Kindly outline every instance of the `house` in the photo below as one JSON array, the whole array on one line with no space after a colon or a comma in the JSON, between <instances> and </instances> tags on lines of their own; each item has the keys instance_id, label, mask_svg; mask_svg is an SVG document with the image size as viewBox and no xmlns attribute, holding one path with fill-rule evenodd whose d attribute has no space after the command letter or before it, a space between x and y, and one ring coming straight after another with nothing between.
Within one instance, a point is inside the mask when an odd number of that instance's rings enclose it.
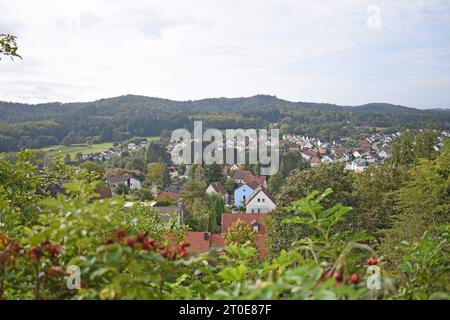
<instances>
[{"instance_id":1,"label":"house","mask_svg":"<svg viewBox=\"0 0 450 320\"><path fill-rule=\"evenodd\" d=\"M250 185L244 184L238 188L234 190L234 206L242 206L244 205L247 198L253 193L254 189L249 186Z\"/></svg>"},{"instance_id":2,"label":"house","mask_svg":"<svg viewBox=\"0 0 450 320\"><path fill-rule=\"evenodd\" d=\"M389 155L386 151L382 150L384 151L379 152L378 155L380 158L384 158L385 159L390 157L390 153Z\"/></svg>"},{"instance_id":3,"label":"house","mask_svg":"<svg viewBox=\"0 0 450 320\"><path fill-rule=\"evenodd\" d=\"M226 205L227 204L228 204L229 197L228 193L222 183L218 182L214 182L210 184L206 190L206 193L209 194L216 194L222 197Z\"/></svg>"},{"instance_id":4,"label":"house","mask_svg":"<svg viewBox=\"0 0 450 320\"><path fill-rule=\"evenodd\" d=\"M304 160L309 161L312 157L316 156L316 152L309 150L307 150L302 152L301 151L301 155Z\"/></svg>"},{"instance_id":5,"label":"house","mask_svg":"<svg viewBox=\"0 0 450 320\"><path fill-rule=\"evenodd\" d=\"M251 187L252 189L256 189L259 185L263 185L266 189L267 188L267 184L265 176L254 176L253 174L249 174L249 175L244 176L244 183L245 183Z\"/></svg>"},{"instance_id":6,"label":"house","mask_svg":"<svg viewBox=\"0 0 450 320\"><path fill-rule=\"evenodd\" d=\"M356 173L360 173L367 169L368 168L368 164L367 161L363 160L355 160L348 164L344 167L344 170L349 171L353 171Z\"/></svg>"},{"instance_id":7,"label":"house","mask_svg":"<svg viewBox=\"0 0 450 320\"><path fill-rule=\"evenodd\" d=\"M103 186L99 186L94 189L94 193L98 194L99 195L99 199L104 199L113 197L112 196L112 191L110 186L108 185L101 185Z\"/></svg>"},{"instance_id":8,"label":"house","mask_svg":"<svg viewBox=\"0 0 450 320\"><path fill-rule=\"evenodd\" d=\"M248 175L253 175L252 171L248 170L241 170L237 171L234 177L235 181L240 184L245 183L244 181L244 177Z\"/></svg>"},{"instance_id":9,"label":"house","mask_svg":"<svg viewBox=\"0 0 450 320\"><path fill-rule=\"evenodd\" d=\"M178 193L167 191L161 191L156 198L157 201L170 201L175 202L179 201L182 197L180 193Z\"/></svg>"},{"instance_id":10,"label":"house","mask_svg":"<svg viewBox=\"0 0 450 320\"><path fill-rule=\"evenodd\" d=\"M309 160L309 163L311 167L315 167L319 165L320 165L321 162L319 158L315 156L313 157Z\"/></svg>"},{"instance_id":11,"label":"house","mask_svg":"<svg viewBox=\"0 0 450 320\"><path fill-rule=\"evenodd\" d=\"M186 248L186 252L191 253L198 253L207 252L213 250L219 253L223 252L225 247L225 243L222 234L213 234L210 232L204 232L190 231L185 234L184 240L188 245Z\"/></svg>"},{"instance_id":12,"label":"house","mask_svg":"<svg viewBox=\"0 0 450 320\"><path fill-rule=\"evenodd\" d=\"M171 178L174 178L178 176L178 171L176 167L172 165L173 166L169 166L168 168L169 174Z\"/></svg>"},{"instance_id":13,"label":"house","mask_svg":"<svg viewBox=\"0 0 450 320\"><path fill-rule=\"evenodd\" d=\"M135 143L129 143L128 146L128 150L135 150L137 148Z\"/></svg>"},{"instance_id":14,"label":"house","mask_svg":"<svg viewBox=\"0 0 450 320\"><path fill-rule=\"evenodd\" d=\"M227 164L225 165L223 170L223 174L226 178L230 178L233 172L237 172L240 168L241 167L237 164L233 163L234 164Z\"/></svg>"},{"instance_id":15,"label":"house","mask_svg":"<svg viewBox=\"0 0 450 320\"><path fill-rule=\"evenodd\" d=\"M182 205L161 206L156 205L152 207L157 210L160 214L160 217L162 221L170 221L170 219L175 219L178 224L183 224L184 222L184 210Z\"/></svg>"},{"instance_id":16,"label":"house","mask_svg":"<svg viewBox=\"0 0 450 320\"><path fill-rule=\"evenodd\" d=\"M276 209L275 201L272 196L267 190L267 189L260 185L248 198L245 202L246 210L247 213L268 213Z\"/></svg>"},{"instance_id":17,"label":"house","mask_svg":"<svg viewBox=\"0 0 450 320\"><path fill-rule=\"evenodd\" d=\"M141 182L135 178L128 174L123 174L125 175L115 176L110 176L106 178L107 181L111 188L116 188L119 184L123 183L124 184L130 189L140 189L141 187Z\"/></svg>"},{"instance_id":18,"label":"house","mask_svg":"<svg viewBox=\"0 0 450 320\"><path fill-rule=\"evenodd\" d=\"M255 245L258 251L260 257L264 257L267 252L265 241L266 237L266 231L265 222L269 215L264 213L258 214L247 213L235 214L227 214L223 213L222 216L222 234L226 233L239 219L245 222L249 225L251 229L257 233L257 238L255 242Z\"/></svg>"},{"instance_id":19,"label":"house","mask_svg":"<svg viewBox=\"0 0 450 320\"><path fill-rule=\"evenodd\" d=\"M330 156L326 155L322 157L321 162L324 163L332 163L333 161L333 160Z\"/></svg>"},{"instance_id":20,"label":"house","mask_svg":"<svg viewBox=\"0 0 450 320\"><path fill-rule=\"evenodd\" d=\"M356 158L361 158L362 157L361 153L357 150L356 149L353 153L353 157Z\"/></svg>"}]
</instances>

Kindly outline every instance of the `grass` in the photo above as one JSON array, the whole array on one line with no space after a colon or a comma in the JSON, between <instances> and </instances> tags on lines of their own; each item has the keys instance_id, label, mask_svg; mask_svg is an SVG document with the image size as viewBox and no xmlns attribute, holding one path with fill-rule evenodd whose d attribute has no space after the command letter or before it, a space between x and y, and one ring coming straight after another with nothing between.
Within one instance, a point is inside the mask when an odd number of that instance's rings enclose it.
<instances>
[{"instance_id":1,"label":"grass","mask_svg":"<svg viewBox=\"0 0 450 320\"><path fill-rule=\"evenodd\" d=\"M97 153L108 150L113 147L113 143L111 142L109 143L102 143L89 145L85 144L75 144L67 147L62 145L56 145L38 149L38 150L50 153L59 154L65 155L69 153L72 158L78 153L86 154Z\"/></svg>"},{"instance_id":2,"label":"grass","mask_svg":"<svg viewBox=\"0 0 450 320\"><path fill-rule=\"evenodd\" d=\"M42 151L47 152L54 155L59 154L65 155L70 153L71 158L74 159L76 154L80 152L80 153L85 154L93 154L109 150L109 149L114 147L112 141L107 143L102 143L87 145L89 144L74 144L67 147L63 145L55 145L47 147L36 149ZM158 140L160 136L151 136L146 138L150 142ZM0 151L0 159L2 159L6 153Z\"/></svg>"},{"instance_id":3,"label":"grass","mask_svg":"<svg viewBox=\"0 0 450 320\"><path fill-rule=\"evenodd\" d=\"M91 144L92 145L84 144L75 144L67 147L62 145L56 145L38 149L42 151L51 153L58 154L58 153L64 155L69 154L73 159L77 153L88 154L93 154L109 150L109 149L114 147L112 142L107 143ZM159 139L159 136L146 137L148 141L151 142Z\"/></svg>"}]
</instances>

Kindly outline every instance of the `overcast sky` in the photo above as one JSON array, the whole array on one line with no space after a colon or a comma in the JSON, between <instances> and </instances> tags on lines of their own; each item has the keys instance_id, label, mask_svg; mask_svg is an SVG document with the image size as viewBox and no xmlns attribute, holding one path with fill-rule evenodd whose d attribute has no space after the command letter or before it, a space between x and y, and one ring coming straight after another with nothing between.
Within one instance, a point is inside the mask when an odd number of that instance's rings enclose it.
<instances>
[{"instance_id":1,"label":"overcast sky","mask_svg":"<svg viewBox=\"0 0 450 320\"><path fill-rule=\"evenodd\" d=\"M269 94L293 101L329 102L344 105L356 105L371 102L386 102L420 108L450 107L450 1L424 0L367 1L361 0L308 1L294 0L144 0L0 0L0 33L11 33L18 36L19 51L24 59L13 62L4 58L0 62L0 100L34 103L52 101L86 101L125 94L136 94L181 100L215 97L234 97Z\"/></svg>"}]
</instances>

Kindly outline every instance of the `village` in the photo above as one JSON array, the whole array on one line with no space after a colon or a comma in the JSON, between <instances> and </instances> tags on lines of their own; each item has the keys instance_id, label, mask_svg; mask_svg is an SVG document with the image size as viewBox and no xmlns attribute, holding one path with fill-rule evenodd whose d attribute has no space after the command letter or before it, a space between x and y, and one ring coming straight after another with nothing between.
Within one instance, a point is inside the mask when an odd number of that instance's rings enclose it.
<instances>
[{"instance_id":1,"label":"village","mask_svg":"<svg viewBox=\"0 0 450 320\"><path fill-rule=\"evenodd\" d=\"M182 193L186 182L189 178L193 165L178 166L171 163L168 156L174 145L173 141L166 139L157 140L150 143L146 140L134 139L134 142L124 143L107 151L94 154L83 154L80 163L108 164L104 173L106 184L96 190L103 199L118 195L126 197L125 208L130 208L138 203L152 207L159 212L162 219L171 220L180 225L186 224L185 210ZM265 220L277 206L275 197L268 189L268 177L256 173L253 167L243 164L226 164L222 166L221 177L209 183L204 190L205 195L220 197L225 206L220 218L220 230L205 230L187 231L185 240L190 244L187 252L205 252L210 251L223 252L225 245L223 235L239 220L243 221L258 235L255 243L260 256L264 256L266 236ZM314 168L321 165L333 163L343 163L345 171L351 171L357 174L365 171L368 167L382 164L385 160L390 158L393 140L400 136L400 132L388 134L377 133L356 141L349 147L348 138L343 138L338 141L322 141L317 138L303 135L283 134L279 142L281 157L290 154L298 154L306 166ZM162 184L148 182L142 172L146 169L144 163L136 167L136 163L149 152L150 146L162 153L159 160L165 159L166 183ZM444 139L449 137L449 132L443 130L438 137L438 143L433 147L437 150L442 149ZM133 157L134 167L122 162L120 166L116 162ZM236 144L235 149L240 150L249 146ZM231 181L234 187L224 187L225 181ZM231 145L237 141L226 141L225 145Z\"/></svg>"}]
</instances>

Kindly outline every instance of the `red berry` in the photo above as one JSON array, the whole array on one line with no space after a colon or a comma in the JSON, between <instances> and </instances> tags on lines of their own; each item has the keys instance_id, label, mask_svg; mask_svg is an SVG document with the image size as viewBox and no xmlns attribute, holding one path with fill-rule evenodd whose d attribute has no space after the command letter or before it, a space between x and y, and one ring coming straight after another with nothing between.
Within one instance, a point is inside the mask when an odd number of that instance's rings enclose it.
<instances>
[{"instance_id":1,"label":"red berry","mask_svg":"<svg viewBox=\"0 0 450 320\"><path fill-rule=\"evenodd\" d=\"M166 257L168 256L169 252L167 249L161 249L160 252L161 256Z\"/></svg>"},{"instance_id":2,"label":"red berry","mask_svg":"<svg viewBox=\"0 0 450 320\"><path fill-rule=\"evenodd\" d=\"M144 241L142 244L142 248L146 250L148 250L150 247L150 245L148 241Z\"/></svg>"},{"instance_id":3,"label":"red berry","mask_svg":"<svg viewBox=\"0 0 450 320\"><path fill-rule=\"evenodd\" d=\"M60 253L60 246L56 244L52 245L49 245L47 248L48 252L52 255L56 255Z\"/></svg>"},{"instance_id":4,"label":"red berry","mask_svg":"<svg viewBox=\"0 0 450 320\"><path fill-rule=\"evenodd\" d=\"M181 250L185 250L185 249L187 245L184 241L183 241L179 243L178 246Z\"/></svg>"},{"instance_id":5,"label":"red berry","mask_svg":"<svg viewBox=\"0 0 450 320\"><path fill-rule=\"evenodd\" d=\"M150 245L154 245L155 244L155 240L153 239L148 239L149 246Z\"/></svg>"},{"instance_id":6,"label":"red berry","mask_svg":"<svg viewBox=\"0 0 450 320\"><path fill-rule=\"evenodd\" d=\"M377 259L375 257L371 257L367 260L367 264L370 265L377 265Z\"/></svg>"},{"instance_id":7,"label":"red berry","mask_svg":"<svg viewBox=\"0 0 450 320\"><path fill-rule=\"evenodd\" d=\"M37 262L42 256L42 251L41 247L37 246L34 246L30 248L29 251L31 259L33 262Z\"/></svg>"},{"instance_id":8,"label":"red berry","mask_svg":"<svg viewBox=\"0 0 450 320\"><path fill-rule=\"evenodd\" d=\"M185 258L187 255L188 254L184 251L180 253L179 252L179 256L182 258Z\"/></svg>"},{"instance_id":9,"label":"red berry","mask_svg":"<svg viewBox=\"0 0 450 320\"><path fill-rule=\"evenodd\" d=\"M339 271L335 271L333 275L334 279L335 277L336 282L340 282L339 283L343 281L344 277L342 272Z\"/></svg>"},{"instance_id":10,"label":"red berry","mask_svg":"<svg viewBox=\"0 0 450 320\"><path fill-rule=\"evenodd\" d=\"M123 229L120 229L116 230L116 236L119 240L123 239L126 235L125 231Z\"/></svg>"},{"instance_id":11,"label":"red berry","mask_svg":"<svg viewBox=\"0 0 450 320\"><path fill-rule=\"evenodd\" d=\"M135 238L131 238L131 237L127 239L127 245L131 247L135 247L134 246L136 242Z\"/></svg>"},{"instance_id":12,"label":"red berry","mask_svg":"<svg viewBox=\"0 0 450 320\"><path fill-rule=\"evenodd\" d=\"M105 244L108 245L112 244L113 243L113 239L112 238L108 238L105 240Z\"/></svg>"},{"instance_id":13,"label":"red berry","mask_svg":"<svg viewBox=\"0 0 450 320\"><path fill-rule=\"evenodd\" d=\"M137 242L143 243L145 239L145 234L141 233L139 233L136 238Z\"/></svg>"},{"instance_id":14,"label":"red berry","mask_svg":"<svg viewBox=\"0 0 450 320\"><path fill-rule=\"evenodd\" d=\"M349 278L351 283L356 284L360 282L361 278L361 276L359 274L355 273L353 274L351 274Z\"/></svg>"}]
</instances>

